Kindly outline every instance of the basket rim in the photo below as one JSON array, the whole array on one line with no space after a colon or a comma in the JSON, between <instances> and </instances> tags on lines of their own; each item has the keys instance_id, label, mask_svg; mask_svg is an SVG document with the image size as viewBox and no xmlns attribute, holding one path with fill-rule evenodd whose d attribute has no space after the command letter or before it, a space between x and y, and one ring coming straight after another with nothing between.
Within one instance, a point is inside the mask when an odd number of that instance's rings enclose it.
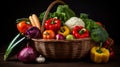
<instances>
[{"instance_id":1,"label":"basket rim","mask_svg":"<svg viewBox=\"0 0 120 67\"><path fill-rule=\"evenodd\" d=\"M63 40L51 39L36 39L32 38L33 41L38 42L77 42L84 41L88 40L88 41L92 39L89 37L85 38L83 38L70 40Z\"/></svg>"}]
</instances>

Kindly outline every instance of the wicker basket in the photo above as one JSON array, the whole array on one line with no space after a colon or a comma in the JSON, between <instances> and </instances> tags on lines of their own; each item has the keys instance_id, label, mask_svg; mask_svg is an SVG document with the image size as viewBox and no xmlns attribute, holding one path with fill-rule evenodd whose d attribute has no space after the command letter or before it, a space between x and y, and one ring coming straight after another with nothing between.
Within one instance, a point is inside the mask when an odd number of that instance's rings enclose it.
<instances>
[{"instance_id":1,"label":"wicker basket","mask_svg":"<svg viewBox=\"0 0 120 67\"><path fill-rule=\"evenodd\" d=\"M41 54L47 58L51 59L60 60L67 60L80 59L86 56L93 45L94 44L91 44L95 42L92 42L91 38L85 38L81 39L67 40L58 40L52 39L48 40L40 39L31 39L34 41L36 50ZM43 19L41 31L42 33L44 30L44 23L46 19L49 12L54 5L58 3L62 4L66 4L62 1L57 0L53 2L52 2L47 9L45 15Z\"/></svg>"},{"instance_id":2,"label":"wicker basket","mask_svg":"<svg viewBox=\"0 0 120 67\"><path fill-rule=\"evenodd\" d=\"M93 45L92 43L93 43L90 38L84 38L86 39L81 39L67 40L51 40L37 39L33 39L33 40L35 43L35 47L38 52L47 58L51 59L60 60L65 60L76 59L80 59L86 56Z\"/></svg>"}]
</instances>

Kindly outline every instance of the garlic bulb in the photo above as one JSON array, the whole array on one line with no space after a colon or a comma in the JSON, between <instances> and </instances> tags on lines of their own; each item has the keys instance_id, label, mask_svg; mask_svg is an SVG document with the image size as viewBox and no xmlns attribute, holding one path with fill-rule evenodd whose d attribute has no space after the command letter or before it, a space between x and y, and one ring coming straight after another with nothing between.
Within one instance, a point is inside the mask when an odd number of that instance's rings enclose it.
<instances>
[{"instance_id":1,"label":"garlic bulb","mask_svg":"<svg viewBox=\"0 0 120 67\"><path fill-rule=\"evenodd\" d=\"M44 63L45 61L45 56L44 58L41 54L40 56L36 58L36 61L39 63Z\"/></svg>"}]
</instances>

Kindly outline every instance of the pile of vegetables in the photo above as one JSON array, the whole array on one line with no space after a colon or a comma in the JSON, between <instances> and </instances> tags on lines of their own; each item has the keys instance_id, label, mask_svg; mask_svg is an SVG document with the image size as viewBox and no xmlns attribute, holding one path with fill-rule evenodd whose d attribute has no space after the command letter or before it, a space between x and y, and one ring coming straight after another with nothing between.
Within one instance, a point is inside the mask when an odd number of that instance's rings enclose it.
<instances>
[{"instance_id":1,"label":"pile of vegetables","mask_svg":"<svg viewBox=\"0 0 120 67\"><path fill-rule=\"evenodd\" d=\"M35 44L31 43L31 38L40 38L41 36L40 28L39 29L38 24L40 26L40 23L35 21L34 23L36 23L36 25L31 24L28 18L19 18L21 19L17 19L16 22L16 28L17 28L19 32L13 39L8 46L8 48L7 48L5 53L4 56L4 60L6 61L10 56L11 55L13 54L11 53L15 53L13 52L18 53L16 55L18 60L19 60L25 63L36 61L35 60L37 56L37 53L34 47L34 45ZM35 20L39 21L37 17L38 16L34 14L34 18L33 16L34 20ZM21 50L20 48L21 46ZM16 52L14 51L18 51ZM23 46L25 47L22 47Z\"/></svg>"},{"instance_id":2,"label":"pile of vegetables","mask_svg":"<svg viewBox=\"0 0 120 67\"><path fill-rule=\"evenodd\" d=\"M13 51L18 45L20 46L24 46L18 53L17 51L17 56L20 61L25 62L32 62L36 60L42 60L38 57L41 57L41 56L42 55L38 56L36 51L34 47L34 43L30 44L32 40L31 40L32 38L39 39L43 39L48 40L46 39L63 40L69 40L85 38L90 38L97 43L91 50L90 57L91 55L91 59L93 62L100 63L102 62L102 58L100 56L100 58L95 55L98 55L93 53L97 53L103 56L104 50L106 54L107 52L106 60L104 60L104 62L108 62L109 58L114 57L113 45L114 43L112 39L110 38L108 33L105 28L102 24L101 22L98 22L94 20L89 18L87 13L80 13L80 17L77 17L74 11L67 5L58 5L57 10L55 12L51 13L49 13L47 18L44 24L44 28L45 28L43 32L41 32L42 25L42 21L44 17L45 13L45 11L39 14L38 16L35 14L30 15L28 18L20 18L16 20L16 28L17 28L19 32L15 37L10 43L4 55L4 60L6 61ZM23 44L23 43L21 44L22 41L25 41L25 39L27 43ZM46 60L42 57L43 60L44 61ZM43 62L42 61L38 61L41 62ZM95 58L97 57L98 59Z\"/></svg>"}]
</instances>

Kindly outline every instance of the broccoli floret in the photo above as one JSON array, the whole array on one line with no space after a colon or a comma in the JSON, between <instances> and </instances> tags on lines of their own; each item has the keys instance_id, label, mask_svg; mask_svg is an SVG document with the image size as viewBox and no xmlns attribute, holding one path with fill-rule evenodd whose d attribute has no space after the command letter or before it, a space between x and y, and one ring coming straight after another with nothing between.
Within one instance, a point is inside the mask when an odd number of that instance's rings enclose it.
<instances>
[{"instance_id":1,"label":"broccoli floret","mask_svg":"<svg viewBox=\"0 0 120 67\"><path fill-rule=\"evenodd\" d=\"M93 29L92 29L90 33L92 40L94 40L96 42L105 42L107 40L108 36L108 34L106 30L105 31L102 27L98 27Z\"/></svg>"}]
</instances>

